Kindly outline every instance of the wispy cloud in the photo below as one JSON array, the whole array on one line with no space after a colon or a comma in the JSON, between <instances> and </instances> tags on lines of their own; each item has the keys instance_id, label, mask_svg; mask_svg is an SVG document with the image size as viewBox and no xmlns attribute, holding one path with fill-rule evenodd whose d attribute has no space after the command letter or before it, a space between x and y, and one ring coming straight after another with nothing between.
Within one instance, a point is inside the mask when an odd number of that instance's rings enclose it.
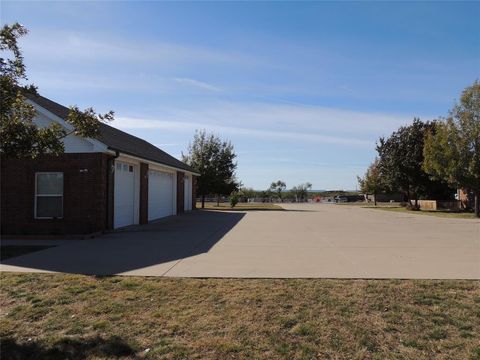
<instances>
[{"instance_id":1,"label":"wispy cloud","mask_svg":"<svg viewBox=\"0 0 480 360\"><path fill-rule=\"evenodd\" d=\"M189 104L177 107L162 106L155 109L151 109L150 113L158 113L154 116L139 116L135 114L123 114L123 119L118 121L116 126L135 128L167 128L179 130L186 127L193 128L230 129L241 132L245 129L255 130L260 134L272 134L285 133L285 136L293 136L298 137L300 133L305 140L311 137L325 141L334 141L330 139L346 138L353 143L360 144L353 140L358 139L361 143L368 141L371 145L379 136L388 135L400 126L412 122L413 116L408 115L358 111L306 105L298 103L238 102L203 102L199 104ZM141 118L136 120L131 118Z\"/></svg>"},{"instance_id":2,"label":"wispy cloud","mask_svg":"<svg viewBox=\"0 0 480 360\"><path fill-rule=\"evenodd\" d=\"M45 88L54 89L86 91L93 90L106 90L120 92L140 92L150 94L169 94L178 93L183 94L190 89L211 93L219 93L223 91L220 87L204 82L188 78L175 78L160 76L153 74L150 75L142 73L138 74L89 74L80 74L71 72L59 71L39 71L35 73L34 82L38 84L46 85ZM39 90L42 91L43 87Z\"/></svg>"},{"instance_id":3,"label":"wispy cloud","mask_svg":"<svg viewBox=\"0 0 480 360\"><path fill-rule=\"evenodd\" d=\"M205 129L218 133L239 136L290 140L300 142L311 142L351 146L372 147L379 136L387 135L399 126L409 123L413 118L403 115L362 112L292 103L286 104L229 102L214 102L175 108L161 108L155 117L147 116L143 117L137 116L120 115L112 125L125 129L161 129L180 132L192 132L196 129Z\"/></svg>"},{"instance_id":4,"label":"wispy cloud","mask_svg":"<svg viewBox=\"0 0 480 360\"><path fill-rule=\"evenodd\" d=\"M122 129L159 129L175 131L187 131L191 132L197 129L207 129L216 133L229 134L262 138L283 139L297 141L310 141L320 143L338 144L356 146L363 146L367 147L372 145L370 141L352 138L340 137L317 134L297 132L268 130L260 130L252 128L227 126L223 126L205 123L195 122L188 122L172 121L157 119L146 119L119 117L112 125Z\"/></svg>"},{"instance_id":5,"label":"wispy cloud","mask_svg":"<svg viewBox=\"0 0 480 360\"><path fill-rule=\"evenodd\" d=\"M186 144L180 143L159 143L161 144L154 143L153 145L160 148L167 147L174 147L183 146Z\"/></svg>"},{"instance_id":6,"label":"wispy cloud","mask_svg":"<svg viewBox=\"0 0 480 360\"><path fill-rule=\"evenodd\" d=\"M193 87L216 92L222 91L220 88L211 84L193 79L189 78L176 78L174 79L177 83Z\"/></svg>"},{"instance_id":7,"label":"wispy cloud","mask_svg":"<svg viewBox=\"0 0 480 360\"><path fill-rule=\"evenodd\" d=\"M224 64L252 64L258 61L254 58L240 53L236 53L226 50L221 50L189 44L160 41L140 41L136 39L120 38L105 34L82 32L83 33L74 32L42 29L42 30L33 32L20 41L25 52L26 58L43 59L52 61L109 61L113 60L117 63L131 62L140 63L154 63L159 65L167 63L177 63L186 62Z\"/></svg>"}]
</instances>

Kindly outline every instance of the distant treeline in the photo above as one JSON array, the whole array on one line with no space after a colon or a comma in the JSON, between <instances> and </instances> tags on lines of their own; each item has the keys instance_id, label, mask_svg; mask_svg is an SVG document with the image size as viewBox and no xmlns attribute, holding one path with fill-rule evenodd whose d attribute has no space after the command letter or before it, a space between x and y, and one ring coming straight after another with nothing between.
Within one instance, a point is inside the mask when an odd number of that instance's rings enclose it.
<instances>
[{"instance_id":1,"label":"distant treeline","mask_svg":"<svg viewBox=\"0 0 480 360\"><path fill-rule=\"evenodd\" d=\"M246 201L249 199L260 199L270 201L304 202L318 197L323 198L333 198L337 196L351 196L358 195L359 191L329 190L313 190L305 189L305 186L300 185L294 187L291 189L284 189L279 192L270 188L266 190L255 190L251 188L241 188L238 193L240 196L240 201Z\"/></svg>"}]
</instances>

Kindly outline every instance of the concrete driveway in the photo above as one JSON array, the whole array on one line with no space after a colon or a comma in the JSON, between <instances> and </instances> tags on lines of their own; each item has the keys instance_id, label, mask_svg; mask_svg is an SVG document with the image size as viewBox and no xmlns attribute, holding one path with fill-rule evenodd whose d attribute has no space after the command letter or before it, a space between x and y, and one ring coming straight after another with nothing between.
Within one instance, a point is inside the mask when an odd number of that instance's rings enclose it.
<instances>
[{"instance_id":1,"label":"concrete driveway","mask_svg":"<svg viewBox=\"0 0 480 360\"><path fill-rule=\"evenodd\" d=\"M380 211L344 205L306 204L302 205L285 205L286 211L229 212L199 211L128 230L110 234L92 240L70 241L63 245L7 260L1 266L2 271L47 271L88 274L109 275L113 274L182 277L205 277L352 278L425 278L448 279L480 279L480 221L444 218Z\"/></svg>"}]
</instances>

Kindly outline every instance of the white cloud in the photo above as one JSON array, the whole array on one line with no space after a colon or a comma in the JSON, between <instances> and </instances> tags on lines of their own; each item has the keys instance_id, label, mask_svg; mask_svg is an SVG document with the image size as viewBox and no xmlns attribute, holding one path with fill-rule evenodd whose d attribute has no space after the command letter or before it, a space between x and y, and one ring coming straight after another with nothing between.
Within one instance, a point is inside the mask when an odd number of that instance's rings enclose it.
<instances>
[{"instance_id":1,"label":"white cloud","mask_svg":"<svg viewBox=\"0 0 480 360\"><path fill-rule=\"evenodd\" d=\"M169 63L176 64L180 62L197 63L230 64L246 64L250 65L258 61L253 58L245 55L224 50L220 50L188 44L184 44L161 41L141 41L130 39L113 37L105 34L82 32L83 33L42 29L31 33L20 41L26 59L42 59L48 61L114 61L118 63L128 62L132 63L154 63L158 65Z\"/></svg>"},{"instance_id":2,"label":"white cloud","mask_svg":"<svg viewBox=\"0 0 480 360\"><path fill-rule=\"evenodd\" d=\"M348 137L326 135L319 133L313 133L297 132L277 130L266 130L247 127L225 126L208 123L196 122L190 122L159 119L145 119L125 117L118 117L112 125L122 129L158 129L176 131L185 131L192 132L197 129L206 129L218 133L249 137L276 139L282 140L291 140L300 142L305 141L320 143L337 144L353 146L372 147L371 141Z\"/></svg>"},{"instance_id":3,"label":"white cloud","mask_svg":"<svg viewBox=\"0 0 480 360\"><path fill-rule=\"evenodd\" d=\"M159 143L161 144L154 143L153 145L159 148L168 147L176 147L183 146L186 144L180 143Z\"/></svg>"},{"instance_id":4,"label":"white cloud","mask_svg":"<svg viewBox=\"0 0 480 360\"><path fill-rule=\"evenodd\" d=\"M91 74L87 75L81 75L72 72L58 71L36 71L33 76L35 84L40 85L40 91L44 88L52 89L88 91L89 90L105 90L122 92L129 91L138 91L147 93L166 94L171 94L175 92L183 92L186 87L212 92L220 92L223 90L211 84L187 78L172 78L153 75L139 74L131 74L127 76L124 74L116 74L112 75L104 74L95 75Z\"/></svg>"},{"instance_id":5,"label":"white cloud","mask_svg":"<svg viewBox=\"0 0 480 360\"><path fill-rule=\"evenodd\" d=\"M193 79L189 78L176 78L173 80L180 84L188 85L193 87L217 92L222 90L220 88L211 84Z\"/></svg>"},{"instance_id":6,"label":"white cloud","mask_svg":"<svg viewBox=\"0 0 480 360\"><path fill-rule=\"evenodd\" d=\"M251 102L247 103L239 102L209 102L195 105L190 104L185 107L159 107L156 116L132 116L125 114L119 118L114 126L125 128L155 128L182 131L203 128L218 132L237 134L247 136L266 136L270 138L287 138L308 141L317 141L325 143L330 143L373 146L378 137L388 135L400 126L411 122L413 117L404 115L354 111L348 110L298 104L283 104Z\"/></svg>"}]
</instances>

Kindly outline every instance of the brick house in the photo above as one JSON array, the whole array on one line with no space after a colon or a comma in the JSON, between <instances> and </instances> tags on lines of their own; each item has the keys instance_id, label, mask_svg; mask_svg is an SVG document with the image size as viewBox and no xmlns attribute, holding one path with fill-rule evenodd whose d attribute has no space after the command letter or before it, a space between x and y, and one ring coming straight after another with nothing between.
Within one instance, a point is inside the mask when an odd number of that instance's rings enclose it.
<instances>
[{"instance_id":1,"label":"brick house","mask_svg":"<svg viewBox=\"0 0 480 360\"><path fill-rule=\"evenodd\" d=\"M43 156L34 160L1 158L1 234L90 234L137 224L144 224L150 221L192 210L195 206L195 171L187 165L146 141L105 124L100 124L100 134L97 139L83 138L71 134L64 138L65 153L59 156ZM68 130L72 128L65 120L69 109L42 96L27 94L27 101L33 105L37 113L34 122L41 127L56 122Z\"/></svg>"}]
</instances>

